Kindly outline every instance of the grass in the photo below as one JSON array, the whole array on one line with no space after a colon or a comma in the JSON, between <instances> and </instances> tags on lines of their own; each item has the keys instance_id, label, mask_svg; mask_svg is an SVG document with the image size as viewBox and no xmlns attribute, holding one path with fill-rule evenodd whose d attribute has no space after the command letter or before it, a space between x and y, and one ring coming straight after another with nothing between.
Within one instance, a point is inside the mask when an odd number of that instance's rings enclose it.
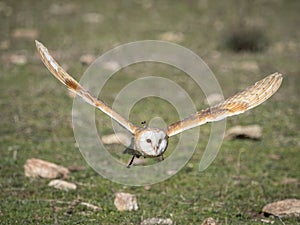
<instances>
[{"instance_id":1,"label":"grass","mask_svg":"<svg viewBox=\"0 0 300 225\"><path fill-rule=\"evenodd\" d=\"M0 42L9 42L9 47L1 49L0 80L1 99L0 142L1 155L0 162L0 224L114 224L138 224L144 219L154 217L171 218L175 224L200 224L206 217L213 217L220 224L261 224L261 209L267 203L288 198L300 198L299 129L299 80L300 32L299 1L262 1L237 3L233 0L224 2L216 1L91 1L87 4L80 1L67 1L63 3L56 1L2 1L0 11ZM257 124L263 127L263 137L261 141L240 140L224 141L218 156L209 168L202 173L198 172L198 165L209 135L210 125L203 126L197 151L187 165L178 173L166 181L151 186L150 191L143 187L130 187L114 183L101 177L87 165L76 146L71 126L72 99L68 97L66 90L46 70L37 56L33 40L12 37L16 28L36 29L39 33L39 38L78 79L87 67L79 62L80 55L88 53L99 55L117 45L137 40L156 39L164 32L170 31L184 33L184 39L180 44L192 50L203 58L216 75L225 95L229 96L276 70L285 74L283 85L277 94L266 103L248 113L228 120L227 126ZM119 72L110 80L101 93L101 97L110 105L122 86L137 78L147 75L162 75L175 81L185 89L200 109L204 107L204 97L193 81L187 78L185 74L171 67L148 64L131 66ZM48 187L48 180L28 178L24 176L23 166L27 159L32 157L44 159L67 167L73 165L84 166L85 170L72 174L70 181L79 184L76 191L65 192ZM223 48L223 36L239 19L263 28L268 40L268 47L260 52L232 52ZM165 114L172 109L168 104L159 105L155 99L148 99L146 112L139 103L134 109L133 122L137 124L144 119L151 119L153 115L164 115L169 123L176 120L176 113ZM114 194L117 190L137 194L139 210L132 212L118 212L113 204ZM94 212L81 206L68 213L71 203L78 198L101 207L102 211ZM8 64L5 56L16 53L24 54L29 59L25 65ZM101 113L97 114L97 122L103 126L104 134L112 133L110 120ZM83 15L90 12L102 14L102 21L98 23L84 23ZM296 224L297 218L282 218L284 224ZM286 184L281 182L285 178L296 178L299 182ZM269 218L277 224L283 223L277 218Z\"/></svg>"}]
</instances>

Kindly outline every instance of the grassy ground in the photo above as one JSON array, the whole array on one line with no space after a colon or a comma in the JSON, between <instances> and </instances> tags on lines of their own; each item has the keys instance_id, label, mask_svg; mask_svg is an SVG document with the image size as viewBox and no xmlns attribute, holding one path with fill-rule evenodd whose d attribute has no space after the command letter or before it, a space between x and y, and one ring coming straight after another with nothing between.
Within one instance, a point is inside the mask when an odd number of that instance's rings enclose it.
<instances>
[{"instance_id":1,"label":"grassy ground","mask_svg":"<svg viewBox=\"0 0 300 225\"><path fill-rule=\"evenodd\" d=\"M177 224L200 224L206 217L212 217L221 224L261 224L261 209L267 203L288 198L300 198L299 128L300 116L299 93L300 77L300 29L300 1L129 1L90 1L86 3L79 1L0 1L0 39L1 43L0 84L0 147L1 151L0 166L0 224L81 224L139 224L143 219L154 217L170 218ZM60 62L67 67L69 72L79 78L86 68L78 61L82 54L90 53L98 55L120 44L145 39L158 39L162 33L169 31L182 33L184 37L180 44L192 50L202 57L217 76L226 97L277 70L286 75L280 91L265 104L246 114L228 120L227 127L257 123L263 128L263 137L261 141L240 140L224 141L216 160L205 172L198 172L198 164L209 134L210 125L205 125L195 154L189 163L177 174L168 180L151 186L150 190L140 187L129 187L114 183L101 177L87 165L76 147L71 126L72 99L68 97L66 90L46 70L38 58L32 38L13 38L14 31L19 28L35 29L39 32L38 38L54 52ZM143 66L136 65L120 72L107 84L102 93L103 99L111 104L121 85L148 73L171 76L175 73L174 80L184 87L199 107L203 107L204 97L191 80L182 78L184 74L169 67ZM48 180L28 178L24 176L23 166L26 160L33 157L39 158L67 166L85 166L85 170L72 174L70 181L77 183L79 187L76 191L65 192L48 187ZM262 29L268 41L268 47L263 52L233 52L225 47L224 37L235 30L239 23L254 25ZM114 194L117 190L137 194L139 210L132 212L118 212L113 204ZM152 117L154 111L159 115L165 115L165 109L150 101L149 110L145 111L140 107L135 108L135 123ZM77 199L101 206L102 211L94 212L80 206L76 207L71 213L67 213L70 203ZM22 65L10 64L9 54L21 54L26 56L28 61ZM104 124L106 133L113 132L108 119L99 112L99 123ZM86 22L83 17L88 13L101 13L97 23ZM296 224L298 220L282 218L284 224ZM295 178L297 182L287 183L282 181L287 178ZM277 224L283 223L277 218L269 218ZM169 114L167 120L174 121L175 117Z\"/></svg>"}]
</instances>

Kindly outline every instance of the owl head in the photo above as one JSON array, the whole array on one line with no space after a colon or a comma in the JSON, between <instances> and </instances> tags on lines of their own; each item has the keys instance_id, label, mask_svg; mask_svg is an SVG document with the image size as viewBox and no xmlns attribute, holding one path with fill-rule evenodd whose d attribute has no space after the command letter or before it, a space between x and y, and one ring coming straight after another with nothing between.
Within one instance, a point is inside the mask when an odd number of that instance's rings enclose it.
<instances>
[{"instance_id":1,"label":"owl head","mask_svg":"<svg viewBox=\"0 0 300 225\"><path fill-rule=\"evenodd\" d=\"M148 128L143 128L136 134L135 141L135 150L139 152L142 156L153 157L162 156L165 151L167 147L168 143L168 137L165 131L161 130L162 129Z\"/></svg>"}]
</instances>

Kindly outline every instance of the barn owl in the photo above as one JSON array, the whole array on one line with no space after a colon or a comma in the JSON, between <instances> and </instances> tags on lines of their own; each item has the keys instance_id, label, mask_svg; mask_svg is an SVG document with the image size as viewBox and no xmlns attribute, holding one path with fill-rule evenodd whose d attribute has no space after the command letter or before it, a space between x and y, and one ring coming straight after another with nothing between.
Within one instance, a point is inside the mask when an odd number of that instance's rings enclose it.
<instances>
[{"instance_id":1,"label":"barn owl","mask_svg":"<svg viewBox=\"0 0 300 225\"><path fill-rule=\"evenodd\" d=\"M276 72L255 83L255 84L236 94L219 104L197 112L182 120L169 125L166 129L150 128L145 123L142 127L134 125L100 99L98 99L91 94L74 79L58 64L50 54L47 48L41 43L36 40L36 46L43 62L50 72L71 91L83 98L86 102L99 109L113 119L123 127L133 134L133 141L131 146L125 150L125 152L133 155L127 167L130 167L135 157L163 157L168 145L168 139L173 136L178 134L184 131L204 124L208 122L218 121L228 117L240 114L259 105L265 101L277 91L281 84L283 79L281 74Z\"/></svg>"}]
</instances>

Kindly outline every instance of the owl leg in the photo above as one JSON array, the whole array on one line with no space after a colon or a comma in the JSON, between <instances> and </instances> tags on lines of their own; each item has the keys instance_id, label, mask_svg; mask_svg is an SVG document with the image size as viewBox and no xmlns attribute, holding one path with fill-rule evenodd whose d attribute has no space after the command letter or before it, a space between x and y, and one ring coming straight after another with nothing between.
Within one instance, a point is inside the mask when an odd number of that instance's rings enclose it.
<instances>
[{"instance_id":1,"label":"owl leg","mask_svg":"<svg viewBox=\"0 0 300 225\"><path fill-rule=\"evenodd\" d=\"M161 155L161 160L164 160L164 155Z\"/></svg>"},{"instance_id":2,"label":"owl leg","mask_svg":"<svg viewBox=\"0 0 300 225\"><path fill-rule=\"evenodd\" d=\"M131 168L130 167L132 164L136 155L133 155L130 161L127 166L127 168Z\"/></svg>"}]
</instances>

